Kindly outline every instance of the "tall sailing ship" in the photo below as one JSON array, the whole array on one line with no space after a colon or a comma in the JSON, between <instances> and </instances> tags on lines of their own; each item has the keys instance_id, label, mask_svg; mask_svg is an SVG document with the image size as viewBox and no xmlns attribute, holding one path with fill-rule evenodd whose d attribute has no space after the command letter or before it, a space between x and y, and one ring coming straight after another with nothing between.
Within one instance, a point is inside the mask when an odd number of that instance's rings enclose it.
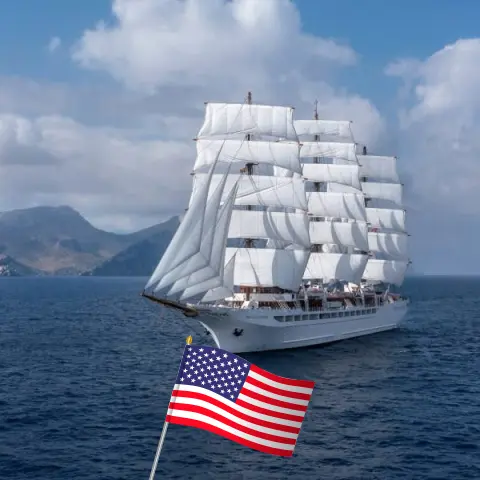
<instances>
[{"instance_id":1,"label":"tall sailing ship","mask_svg":"<svg viewBox=\"0 0 480 480\"><path fill-rule=\"evenodd\" d=\"M218 347L236 353L293 348L326 343L397 328L407 310L408 300L392 291L402 285L409 264L401 184L397 173L396 157L369 155L365 146L355 143L349 121L318 120L316 105L314 119L294 120L294 107L254 104L250 92L244 103L206 103L204 122L196 139L197 156L193 169L193 186L188 208L173 238L149 280L142 295L201 323Z\"/></svg>"}]
</instances>

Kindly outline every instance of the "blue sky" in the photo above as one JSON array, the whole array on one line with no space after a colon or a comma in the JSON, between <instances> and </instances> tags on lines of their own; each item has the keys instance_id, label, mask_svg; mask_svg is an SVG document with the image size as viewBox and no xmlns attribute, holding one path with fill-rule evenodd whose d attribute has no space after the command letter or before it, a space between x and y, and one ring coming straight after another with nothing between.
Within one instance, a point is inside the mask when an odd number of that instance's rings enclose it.
<instances>
[{"instance_id":1,"label":"blue sky","mask_svg":"<svg viewBox=\"0 0 480 480\"><path fill-rule=\"evenodd\" d=\"M100 19L110 18L111 2L107 0L90 0L80 1L46 0L41 1L29 0L16 0L11 2L3 2L1 7L0 24L0 74L24 76L42 80L46 79L56 81L77 81L82 78L82 71L73 65L67 52L55 57L49 56L46 48L50 39L55 36L60 37L65 45L71 44L79 38L85 28L94 25Z\"/></svg>"},{"instance_id":2,"label":"blue sky","mask_svg":"<svg viewBox=\"0 0 480 480\"><path fill-rule=\"evenodd\" d=\"M311 33L333 38L351 45L362 58L359 66L343 73L342 82L349 88L372 99L387 113L393 107L398 80L386 78L383 72L385 66L393 60L399 58L417 58L424 59L448 44L453 43L460 38L469 38L477 36L480 32L480 2L472 0L330 0L295 0L300 11L305 30Z\"/></svg>"},{"instance_id":3,"label":"blue sky","mask_svg":"<svg viewBox=\"0 0 480 480\"><path fill-rule=\"evenodd\" d=\"M171 5L183 5L172 0L167 9L148 10L131 22L134 5L163 4L168 0L119 0L125 8L122 19L113 17L111 0L19 0L3 2L0 13L0 134L3 114L7 116L8 149L19 141L21 163L16 166L2 160L0 135L0 209L19 208L41 203L69 203L97 226L117 231L129 231L152 224L178 212L189 192L191 145L186 143L198 127L198 116L204 100L241 98L250 87L268 100L294 102L298 111L311 112L311 105L318 94L326 113L339 111L359 127L367 141L393 150L380 153L400 155L399 170L405 175L412 253L417 272L476 272L480 258L471 241L472 229L479 230L480 152L480 19L480 2L473 0L293 0L303 22L300 31L290 17L289 7L279 0L260 13L260 33L241 23L216 0L197 0L204 16L184 27L182 14ZM308 44L309 52L298 51L308 35L336 41L338 58L328 60L314 53L319 44ZM163 163L179 177L158 187L155 178L142 173ZM386 76L385 67L400 59L415 59L404 76ZM347 66L340 50L343 44L355 51L359 62ZM45 177L25 167L33 159L45 160ZM264 28L275 17L288 34L280 39L274 29ZM53 36L62 39L56 52L49 52L48 45ZM438 254L459 243L465 246L446 256ZM412 89L401 89L408 74L412 79ZM434 232L437 249L432 252L430 234ZM234 29L242 38L232 40L229 28ZM181 138L180 122L186 124L185 138ZM294 71L285 84L278 79ZM312 76L303 70L312 61ZM100 21L106 22L106 30L96 28ZM61 157L61 166L53 168L56 158ZM74 44L81 55L71 56ZM235 49L237 57L230 55L228 48Z\"/></svg>"},{"instance_id":4,"label":"blue sky","mask_svg":"<svg viewBox=\"0 0 480 480\"><path fill-rule=\"evenodd\" d=\"M393 59L401 57L412 57L425 58L445 45L458 39L476 36L480 30L480 3L475 0L404 0L396 2L385 0L344 0L340 1L308 0L294 0L302 16L303 27L307 32L332 38L352 46L361 56L361 67L345 71L342 80L346 87L372 98L377 102L389 103L395 90L395 81L386 79L382 72L385 65ZM79 38L84 29L93 27L99 19L112 20L110 0L67 1L63 0L16 0L2 3L0 19L0 74L26 76L33 78L75 82L89 79L71 61L67 51L52 59L45 51L50 37L59 36L64 45L70 45Z\"/></svg>"},{"instance_id":5,"label":"blue sky","mask_svg":"<svg viewBox=\"0 0 480 480\"><path fill-rule=\"evenodd\" d=\"M399 1L365 0L361 1L353 0L333 1L311 0L297 0L296 3L302 14L303 23L308 31L346 40L373 65L383 65L394 57L412 56L423 57L462 37L475 37L479 31L478 19L480 12L480 4L475 0L405 0ZM321 21L325 17L329 21Z\"/></svg>"}]
</instances>

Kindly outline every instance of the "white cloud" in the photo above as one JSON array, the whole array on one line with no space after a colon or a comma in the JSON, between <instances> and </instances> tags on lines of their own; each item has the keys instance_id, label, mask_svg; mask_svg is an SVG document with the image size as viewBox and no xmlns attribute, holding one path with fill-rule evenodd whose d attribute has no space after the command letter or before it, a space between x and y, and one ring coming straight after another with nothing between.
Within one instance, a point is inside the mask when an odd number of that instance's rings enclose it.
<instances>
[{"instance_id":1,"label":"white cloud","mask_svg":"<svg viewBox=\"0 0 480 480\"><path fill-rule=\"evenodd\" d=\"M255 102L295 105L297 117L310 116L314 99L319 98L322 113L341 115L345 114L359 122L359 132L370 140L375 139L384 125L376 108L363 98L336 90L329 85L339 68L354 66L358 56L352 48L329 39L314 36L303 32L298 10L290 0L184 0L114 0L112 9L116 22L110 26L100 23L95 29L86 31L73 50L73 59L85 68L107 72L129 89L155 95L171 108L175 101L179 110L195 110L197 125L201 120L204 101L243 101L247 91L252 91ZM365 127L372 130L368 135Z\"/></svg>"},{"instance_id":2,"label":"white cloud","mask_svg":"<svg viewBox=\"0 0 480 480\"><path fill-rule=\"evenodd\" d=\"M127 230L133 227L150 225L178 210L178 204L187 201L188 187L185 181L191 168L188 161L194 148L182 142L151 140L138 140L130 131L85 127L65 117L41 117L31 121L21 117L2 115L0 119L0 186L5 207L67 204L75 207L90 218L103 218L103 227L118 230ZM168 204L160 204L169 198Z\"/></svg>"},{"instance_id":3,"label":"white cloud","mask_svg":"<svg viewBox=\"0 0 480 480\"><path fill-rule=\"evenodd\" d=\"M480 90L480 39L466 39L446 46L423 61L415 60L399 61L387 67L386 73L402 78L406 82L403 93L409 96L404 97L405 105L400 114L400 121L402 140L402 156L408 161L414 184L413 188L425 204L441 210L476 214L480 213L478 194L480 187Z\"/></svg>"},{"instance_id":4,"label":"white cloud","mask_svg":"<svg viewBox=\"0 0 480 480\"><path fill-rule=\"evenodd\" d=\"M62 43L60 38L56 36L55 36L51 38L48 44L47 48L50 53L53 53L60 48L61 44Z\"/></svg>"},{"instance_id":5,"label":"white cloud","mask_svg":"<svg viewBox=\"0 0 480 480\"><path fill-rule=\"evenodd\" d=\"M288 0L235 0L227 2L223 0L114 0L112 9L118 23L111 27L100 24L96 29L86 31L74 52L74 58L84 67L108 71L113 76L133 88L152 91L162 86L173 85L210 87L211 93L229 92L233 96L244 95L246 85L263 96L273 87L274 91L300 73L302 78L326 69L332 64L350 65L356 62L356 54L350 47L340 45L332 40L315 37L302 32L299 14L294 5Z\"/></svg>"},{"instance_id":6,"label":"white cloud","mask_svg":"<svg viewBox=\"0 0 480 480\"><path fill-rule=\"evenodd\" d=\"M157 99L158 114L150 116L150 125L161 125L179 138L191 139L201 125L204 101L243 101L247 91L253 91L254 102L295 105L297 118L311 118L314 99L319 99L319 112L327 118L350 119L354 121L354 130L358 141L376 143L385 127L383 120L374 105L364 98L334 89L328 82L334 79L337 69L354 65L358 58L353 49L332 40L313 36L303 32L299 14L294 4L287 0L225 0L115 0L112 7L115 20L113 25L100 24L94 29L85 31L73 51L73 59L85 68L107 72L131 91L140 92ZM186 177L183 184L189 184L191 177ZM169 110L168 115L161 110Z\"/></svg>"},{"instance_id":7,"label":"white cloud","mask_svg":"<svg viewBox=\"0 0 480 480\"><path fill-rule=\"evenodd\" d=\"M310 118L314 101L317 97L321 116L353 120L355 134L360 142L377 142L385 127L381 116L373 104L366 99L331 87L338 69L355 65L358 56L348 45L303 33L298 10L291 1L283 0L115 0L111 6L116 21L110 26L100 22L95 29L86 30L73 49L73 58L82 68L105 72L119 83L106 86L97 83L84 87L40 84L23 79L0 79L0 115L0 128L4 133L0 145L0 179L2 191L1 209L41 204L69 204L87 216L98 227L115 229L136 228L155 223L165 217L183 212L191 186L190 170L194 162L194 145L192 141L201 125L205 101L242 101L247 91L252 90L256 102L294 105L298 118Z\"/></svg>"},{"instance_id":8,"label":"white cloud","mask_svg":"<svg viewBox=\"0 0 480 480\"><path fill-rule=\"evenodd\" d=\"M112 3L114 22L101 23L85 31L72 50L73 61L86 71L104 72L116 81L106 83L97 75L83 85L37 83L29 79L0 77L0 210L40 204L69 204L83 213L98 227L119 230L134 230L183 211L191 185L190 170L194 161L194 137L202 122L204 101L242 101L250 89L256 102L295 105L297 118L310 118L314 99L318 99L321 118L351 119L357 141L399 156L399 167L404 173L407 207L415 209L409 217L413 248L429 267L417 266L418 271L435 269L438 262L431 245L432 232L438 249L446 251L456 242L458 212L464 212L462 238L467 238L472 215L479 215L480 153L480 39L464 39L447 46L425 59L400 59L387 66L385 74L402 79L398 100L399 129L388 129L380 113L368 99L337 87L337 72L344 68L354 69L359 57L350 46L304 33L296 6L288 0L117 0ZM449 268L465 269L473 263L469 257L463 267L456 256ZM54 36L49 44L53 52L62 45Z\"/></svg>"}]
</instances>

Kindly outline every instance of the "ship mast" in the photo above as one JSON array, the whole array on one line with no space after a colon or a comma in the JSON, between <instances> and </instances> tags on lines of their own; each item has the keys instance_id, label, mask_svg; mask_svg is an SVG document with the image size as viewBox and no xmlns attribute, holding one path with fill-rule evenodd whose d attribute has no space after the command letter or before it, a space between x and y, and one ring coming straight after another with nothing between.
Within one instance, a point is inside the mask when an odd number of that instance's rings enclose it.
<instances>
[{"instance_id":1,"label":"ship mast","mask_svg":"<svg viewBox=\"0 0 480 480\"><path fill-rule=\"evenodd\" d=\"M249 176L253 175L253 167L259 164L251 162L249 162L245 164L245 170L242 171L246 172ZM245 248L253 248L254 246L254 240L251 238L247 238L244 240ZM252 104L252 96L251 92L248 92L247 97L247 104L250 105ZM247 134L246 137L246 141L250 141L251 139L251 134ZM246 209L251 211L252 207L252 206L247 204Z\"/></svg>"},{"instance_id":2,"label":"ship mast","mask_svg":"<svg viewBox=\"0 0 480 480\"><path fill-rule=\"evenodd\" d=\"M245 163L245 167L246 168L242 169L242 173L247 173L247 175L252 176L253 174L253 167L258 164L251 162ZM244 238L244 244L245 248L252 248L255 246L254 239L250 238ZM253 287L244 287L247 301L250 299L250 295ZM252 104L252 93L249 91L247 94L247 98L246 102L248 106ZM246 134L246 141L251 141L251 134ZM247 205L245 210L252 210L252 205Z\"/></svg>"},{"instance_id":3,"label":"ship mast","mask_svg":"<svg viewBox=\"0 0 480 480\"><path fill-rule=\"evenodd\" d=\"M312 244L311 249L312 252L321 252L322 246L321 244ZM314 120L318 120L318 100L315 100L314 105ZM314 182L313 184L316 192L320 192L321 183L319 182ZM320 163L320 158L318 157L314 157L313 159L313 163ZM320 136L316 134L315 136L314 134L314 141L317 142L320 140ZM320 219L317 217L312 218L313 221L317 221Z\"/></svg>"}]
</instances>

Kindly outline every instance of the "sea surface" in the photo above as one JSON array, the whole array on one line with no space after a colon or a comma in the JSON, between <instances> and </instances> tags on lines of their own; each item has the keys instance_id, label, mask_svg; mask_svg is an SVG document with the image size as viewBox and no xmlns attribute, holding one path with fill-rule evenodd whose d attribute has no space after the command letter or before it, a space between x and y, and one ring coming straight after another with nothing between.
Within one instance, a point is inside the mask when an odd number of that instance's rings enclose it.
<instances>
[{"instance_id":1,"label":"sea surface","mask_svg":"<svg viewBox=\"0 0 480 480\"><path fill-rule=\"evenodd\" d=\"M315 380L316 388L292 459L265 455L199 429L170 425L155 478L164 479L284 479L371 480L421 479L479 480L480 472L480 278L423 277L407 279L403 290L412 300L405 322L399 330L314 348L244 355L261 367L283 376ZM0 480L139 480L148 478L186 336L193 333L195 343L206 342L201 330L190 327L180 318L139 297L145 279L81 278L0 278Z\"/></svg>"}]
</instances>

